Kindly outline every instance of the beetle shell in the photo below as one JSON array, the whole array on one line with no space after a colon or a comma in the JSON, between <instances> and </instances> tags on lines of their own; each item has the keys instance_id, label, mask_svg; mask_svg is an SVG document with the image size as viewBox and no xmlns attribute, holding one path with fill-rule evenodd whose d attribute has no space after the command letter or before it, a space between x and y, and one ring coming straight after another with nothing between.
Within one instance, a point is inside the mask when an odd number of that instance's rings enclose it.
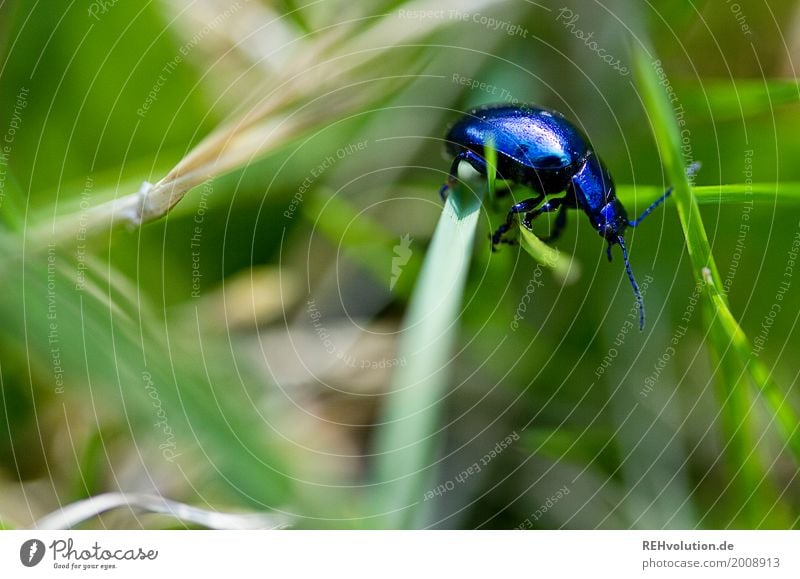
<instances>
[{"instance_id":1,"label":"beetle shell","mask_svg":"<svg viewBox=\"0 0 800 579\"><path fill-rule=\"evenodd\" d=\"M450 128L446 136L448 153L455 156L467 148L483 158L485 143L492 138L496 152L499 176L523 184L543 193L563 191L569 183L570 178L583 164L591 148L584 134L557 111L529 105L496 105L477 108L470 111ZM479 166L474 168L484 172Z\"/></svg>"},{"instance_id":2,"label":"beetle shell","mask_svg":"<svg viewBox=\"0 0 800 579\"><path fill-rule=\"evenodd\" d=\"M556 240L566 224L566 209L581 209L586 214L595 230L608 242L607 255L612 260L611 248L616 244L620 245L626 270L639 307L640 329L644 329L644 305L642 296L631 269L624 237L625 228L635 227L671 194L671 187L637 219L630 221L624 207L616 197L613 180L606 167L594 152L585 135L559 112L536 106L502 104L481 107L470 111L450 128L446 136L448 152L454 157L447 183L439 190L443 200L448 189L456 182L459 164L465 161L482 174L488 173L484 149L490 141L497 154L497 177L532 188L539 195L515 203L509 210L505 223L501 224L491 236L492 248L504 241L504 235L512 229L519 214L525 214L521 224L529 229L534 219L545 213L558 212L549 240ZM548 195L563 192L563 197L547 199ZM693 164L686 170L691 174L697 169Z\"/></svg>"}]
</instances>

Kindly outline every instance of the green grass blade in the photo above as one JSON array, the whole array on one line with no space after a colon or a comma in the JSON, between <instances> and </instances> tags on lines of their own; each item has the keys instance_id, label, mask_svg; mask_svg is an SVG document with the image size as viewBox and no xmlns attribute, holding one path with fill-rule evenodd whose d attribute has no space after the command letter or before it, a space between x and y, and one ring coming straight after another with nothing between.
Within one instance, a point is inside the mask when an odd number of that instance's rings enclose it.
<instances>
[{"instance_id":1,"label":"green grass blade","mask_svg":"<svg viewBox=\"0 0 800 579\"><path fill-rule=\"evenodd\" d=\"M580 267L578 262L573 258L569 258L555 248L548 245L532 232L524 227L520 227L520 242L523 248L539 263L551 269L556 277L562 282L568 284L574 283L580 275Z\"/></svg>"},{"instance_id":2,"label":"green grass blade","mask_svg":"<svg viewBox=\"0 0 800 579\"><path fill-rule=\"evenodd\" d=\"M423 498L437 446L441 404L451 375L451 364L465 283L473 247L481 200L477 195L457 185L450 193L430 245L408 309L398 349L398 356L405 364L397 369L384 405L384 411L377 434L373 506L380 506L384 514L377 524L387 528L406 528L415 526L425 506Z\"/></svg>"},{"instance_id":3,"label":"green grass blade","mask_svg":"<svg viewBox=\"0 0 800 579\"><path fill-rule=\"evenodd\" d=\"M678 211L693 269L695 280L702 283L704 279L703 269L707 268L711 271L712 279L719 280L719 274L711 252L710 246L697 203L692 194L691 187L685 172L685 164L681 151L681 137L667 96L660 86L661 82L653 67L653 59L641 48L637 46L633 52L637 82L655 133L657 143L669 178L674 187L672 199Z\"/></svg>"},{"instance_id":4,"label":"green grass blade","mask_svg":"<svg viewBox=\"0 0 800 579\"><path fill-rule=\"evenodd\" d=\"M800 417L791 405L786 395L775 385L765 364L752 356L753 349L746 336L728 308L717 308L720 315L719 323L732 340L731 345L736 351L739 358L746 361L747 369L757 385L761 386L761 393L771 411L781 436L793 456L800 457ZM713 298L719 307L718 299L715 295Z\"/></svg>"},{"instance_id":5,"label":"green grass blade","mask_svg":"<svg viewBox=\"0 0 800 579\"><path fill-rule=\"evenodd\" d=\"M717 123L729 120L737 121L761 115L773 115L777 106L795 104L800 98L800 86L796 79L738 79L715 80L688 84L680 86L682 102L687 110L709 110L712 114L711 118Z\"/></svg>"},{"instance_id":6,"label":"green grass blade","mask_svg":"<svg viewBox=\"0 0 800 579\"><path fill-rule=\"evenodd\" d=\"M379 280L385 280L387 276L387 263L391 263L398 238L390 233L379 223L361 213L347 201L324 188L319 194L311 195L303 207L303 215L333 244L341 244L347 253ZM413 253L392 291L404 299L408 298L412 290L412 281L421 267L421 258Z\"/></svg>"},{"instance_id":7,"label":"green grass blade","mask_svg":"<svg viewBox=\"0 0 800 579\"><path fill-rule=\"evenodd\" d=\"M712 185L693 186L691 190L696 201L699 205L722 204L732 204L746 202L762 203L766 202L773 203L789 204L800 203L800 183L794 182L782 182L780 183L763 183ZM633 185L623 184L616 187L617 196L624 205L630 209L632 214L639 214L634 208L637 201L641 201L642 210L665 191L660 187L648 185Z\"/></svg>"},{"instance_id":8,"label":"green grass blade","mask_svg":"<svg viewBox=\"0 0 800 579\"><path fill-rule=\"evenodd\" d=\"M487 182L489 195L490 199L494 200L496 191L497 171L497 153L494 147L494 138L490 135L485 142L485 153L487 169Z\"/></svg>"},{"instance_id":9,"label":"green grass blade","mask_svg":"<svg viewBox=\"0 0 800 579\"><path fill-rule=\"evenodd\" d=\"M765 372L753 372L760 362L752 357L749 341L730 312L726 297L721 291L720 277L711 250L698 205L685 172L679 129L673 114L667 93L661 87L669 82L660 69L657 74L653 59L641 47L635 46L633 51L636 79L651 121L668 176L674 187L673 201L677 208L685 238L695 280L704 287L704 316L709 326L709 337L707 343L713 359L718 362L715 375L723 414L723 427L728 445L728 463L737 497L762 497L773 494L767 487L767 473L760 460L756 445L755 422L751 411L752 398L743 375L748 372L755 379L762 378L759 388L772 394L764 397L773 413L788 412L787 406L774 407L774 398L783 398ZM758 500L751 500L739 511L745 523L757 523L763 514L759 509ZM787 445L793 451L797 446L787 439Z\"/></svg>"}]
</instances>

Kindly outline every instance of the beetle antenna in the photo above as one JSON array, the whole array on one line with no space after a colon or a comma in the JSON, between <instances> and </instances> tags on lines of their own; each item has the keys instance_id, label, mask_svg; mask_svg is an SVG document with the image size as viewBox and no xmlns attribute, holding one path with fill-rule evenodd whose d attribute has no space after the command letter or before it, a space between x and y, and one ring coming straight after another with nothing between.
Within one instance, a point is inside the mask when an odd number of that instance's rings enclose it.
<instances>
[{"instance_id":1,"label":"beetle antenna","mask_svg":"<svg viewBox=\"0 0 800 579\"><path fill-rule=\"evenodd\" d=\"M640 317L640 331L644 329L645 319L645 315L643 299L638 285L633 275L630 265L627 250L622 236L620 235L617 240L622 250L624 262L629 279L634 291L639 309Z\"/></svg>"},{"instance_id":2,"label":"beetle antenna","mask_svg":"<svg viewBox=\"0 0 800 579\"><path fill-rule=\"evenodd\" d=\"M649 206L637 219L628 221L628 225L635 228L639 223L668 198L674 189L671 185L663 195ZM686 174L689 179L701 168L701 162L694 162L686 168Z\"/></svg>"},{"instance_id":3,"label":"beetle antenna","mask_svg":"<svg viewBox=\"0 0 800 579\"><path fill-rule=\"evenodd\" d=\"M612 243L609 243L607 247L607 253L608 261L611 262L612 262Z\"/></svg>"}]
</instances>

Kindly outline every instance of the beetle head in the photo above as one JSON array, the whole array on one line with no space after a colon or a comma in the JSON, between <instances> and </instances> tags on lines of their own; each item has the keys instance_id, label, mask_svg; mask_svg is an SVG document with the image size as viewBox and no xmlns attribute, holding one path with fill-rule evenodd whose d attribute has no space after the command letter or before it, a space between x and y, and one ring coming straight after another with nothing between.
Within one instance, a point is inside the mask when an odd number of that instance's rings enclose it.
<instances>
[{"instance_id":1,"label":"beetle head","mask_svg":"<svg viewBox=\"0 0 800 579\"><path fill-rule=\"evenodd\" d=\"M624 233L629 224L629 222L625 208L615 197L601 208L598 217L596 225L598 233L608 241L609 245L619 243L619 239Z\"/></svg>"},{"instance_id":2,"label":"beetle head","mask_svg":"<svg viewBox=\"0 0 800 579\"><path fill-rule=\"evenodd\" d=\"M597 232L611 244L618 243L617 238L622 235L629 224L625 209L616 198L614 182L605 166L598 156L590 152L582 167L571 178L571 187L576 197L579 207L583 208Z\"/></svg>"}]
</instances>

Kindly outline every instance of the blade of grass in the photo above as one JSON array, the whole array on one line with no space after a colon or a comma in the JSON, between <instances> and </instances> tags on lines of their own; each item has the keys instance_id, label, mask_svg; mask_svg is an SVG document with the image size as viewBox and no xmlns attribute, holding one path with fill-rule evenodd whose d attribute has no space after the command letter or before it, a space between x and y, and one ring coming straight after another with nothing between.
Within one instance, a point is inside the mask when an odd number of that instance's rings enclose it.
<instances>
[{"instance_id":1,"label":"blade of grass","mask_svg":"<svg viewBox=\"0 0 800 579\"><path fill-rule=\"evenodd\" d=\"M411 298L398 348L398 358L406 362L394 374L375 441L376 456L371 505L383 509L378 525L387 528L404 528L413 527L424 507L423 497L437 446L442 402L451 373L451 362L467 273L471 258L482 195L477 195L459 185L451 190L424 261L419 279Z\"/></svg>"},{"instance_id":2,"label":"blade of grass","mask_svg":"<svg viewBox=\"0 0 800 579\"><path fill-rule=\"evenodd\" d=\"M773 414L774 420L783 440L787 445L791 453L796 457L800 456L800 437L797 432L800 427L800 420L797 413L788 400L788 396L775 385L766 366L752 355L753 349L747 337L733 316L728 308L719 308L719 292L712 297L715 302L720 317L719 322L727 335L731 337L731 345L736 351L740 359L744 361L747 370L757 385L761 385L761 393Z\"/></svg>"},{"instance_id":3,"label":"blade of grass","mask_svg":"<svg viewBox=\"0 0 800 579\"><path fill-rule=\"evenodd\" d=\"M580 275L580 268L578 262L573 258L569 258L555 248L548 245L532 232L524 227L520 227L520 242L523 248L538 262L551 269L556 277L562 282L568 284L574 283Z\"/></svg>"},{"instance_id":4,"label":"blade of grass","mask_svg":"<svg viewBox=\"0 0 800 579\"><path fill-rule=\"evenodd\" d=\"M163 325L154 325L157 318L145 299L139 303L141 319L147 323L140 326L107 295L74 290L76 263L71 257L54 251L48 255L52 261L34 260L20 264L13 262L7 266L13 275L0 276L0 314L4 322L1 333L10 336L25 336L31 376L53 363L55 351L63 379L57 385L68 396L97 395L103 406L113 407L125 417L133 435L162 444L166 439L175 442L173 457L163 459L177 467L200 456L207 461L208 474L204 474L203 483L223 489L236 499L258 507L285 504L294 490L284 453L269 436L262 417L249 410L253 403L236 383L226 357L231 345L206 338L196 346L186 340L170 340ZM52 304L45 310L30 296L51 295ZM257 383L258 377L241 363L235 370L246 373L248 383ZM54 383L36 382L31 378L30 388L52 388ZM159 411L170 419L154 430ZM171 323L170 328L178 334L191 335L191 329L177 329Z\"/></svg>"},{"instance_id":5,"label":"blade of grass","mask_svg":"<svg viewBox=\"0 0 800 579\"><path fill-rule=\"evenodd\" d=\"M233 530L254 529L271 529L285 527L289 520L286 516L279 514L252 512L246 513L228 513L200 508L154 495L139 493L105 493L66 505L60 509L45 516L37 521L34 527L38 529L68 529L94 518L105 512L118 508L132 509L174 517L185 524L195 524L211 529Z\"/></svg>"},{"instance_id":6,"label":"blade of grass","mask_svg":"<svg viewBox=\"0 0 800 579\"><path fill-rule=\"evenodd\" d=\"M710 185L695 186L690 189L697 203L701 205L749 202L766 202L786 204L800 203L800 183L794 182L782 182L778 183L765 183ZM630 208L632 213L636 213L633 209L635 201L642 198L643 208L663 193L663 189L655 186L645 185L625 185L617 186L617 196L623 204Z\"/></svg>"},{"instance_id":7,"label":"blade of grass","mask_svg":"<svg viewBox=\"0 0 800 579\"><path fill-rule=\"evenodd\" d=\"M495 144L493 136L489 135L485 143L485 151L487 170L487 184L490 199L494 200L496 192L497 172L497 153L494 146Z\"/></svg>"},{"instance_id":8,"label":"blade of grass","mask_svg":"<svg viewBox=\"0 0 800 579\"><path fill-rule=\"evenodd\" d=\"M704 310L709 329L707 343L713 359L717 362L715 380L723 416L723 426L728 444L729 470L734 477L733 486L736 497L746 503L739 512L746 523L757 525L763 515L759 503L768 501L774 490L768 488L768 473L759 459L752 409L753 401L743 376L748 372L757 382L762 391L769 392L765 399L774 413L789 412L788 406L775 407L774 400L784 398L770 379L767 370L753 371L762 363L752 357L748 340L730 312L726 296L720 292L720 277L710 247L697 202L693 194L682 161L680 132L672 111L668 95L662 88L666 77L659 78L654 66L658 62L637 44L633 50L636 79L643 98L668 175L674 187L673 199L678 211L695 280L704 287ZM795 434L788 436L783 428L781 434L797 460L800 456Z\"/></svg>"},{"instance_id":9,"label":"blade of grass","mask_svg":"<svg viewBox=\"0 0 800 579\"><path fill-rule=\"evenodd\" d=\"M759 79L739 79L705 81L701 84L696 83L681 85L682 102L687 110L711 110L714 122L729 120L739 120L760 115L771 115L777 106L796 104L800 98L800 86L796 80L774 78L765 80Z\"/></svg>"}]
</instances>

